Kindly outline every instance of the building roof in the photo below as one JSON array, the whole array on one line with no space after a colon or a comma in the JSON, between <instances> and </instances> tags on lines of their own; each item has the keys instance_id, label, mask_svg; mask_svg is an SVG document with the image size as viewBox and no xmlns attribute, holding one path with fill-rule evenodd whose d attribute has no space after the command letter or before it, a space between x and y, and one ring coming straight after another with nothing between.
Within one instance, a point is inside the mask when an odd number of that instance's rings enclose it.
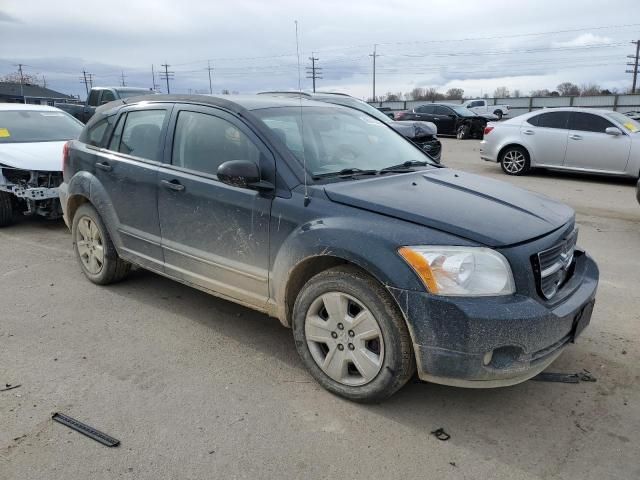
<instances>
[{"instance_id":1,"label":"building roof","mask_svg":"<svg viewBox=\"0 0 640 480\"><path fill-rule=\"evenodd\" d=\"M22 87L22 91L25 97L61 99L72 99L73 97L41 86L30 84L24 84ZM20 83L6 82L0 82L0 96L21 97L22 96Z\"/></svg>"}]
</instances>

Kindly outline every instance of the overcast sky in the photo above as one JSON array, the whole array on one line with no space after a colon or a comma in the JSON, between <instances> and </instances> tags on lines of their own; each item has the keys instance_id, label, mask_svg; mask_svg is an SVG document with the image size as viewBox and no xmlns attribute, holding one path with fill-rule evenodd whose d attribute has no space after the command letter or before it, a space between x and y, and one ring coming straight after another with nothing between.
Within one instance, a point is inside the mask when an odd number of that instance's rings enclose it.
<instances>
[{"instance_id":1,"label":"overcast sky","mask_svg":"<svg viewBox=\"0 0 640 480\"><path fill-rule=\"evenodd\" d=\"M640 38L640 8L637 0L619 0L609 4L601 0L473 1L358 0L344 1L226 0L114 0L98 2L91 0L0 0L0 76L16 70L13 64L23 63L25 72L46 76L48 86L65 93L86 96L80 80L83 69L95 75L94 85L106 86L119 85L122 71L128 86L152 87L151 67L168 63L176 78L171 82L171 92L209 91L207 60L211 61L214 94L226 89L246 94L264 90L298 88L294 19L299 22L303 89L311 89L311 82L303 77L313 51L325 77L317 82L318 90L343 91L361 98L372 95L371 54L377 43L377 93L410 91L414 87L463 88L466 95L478 96L502 85L526 95L531 89L554 89L559 82L596 83L604 88L629 89L632 75L625 73L626 55L635 52L629 41ZM166 91L165 83L157 79L161 91Z\"/></svg>"}]
</instances>

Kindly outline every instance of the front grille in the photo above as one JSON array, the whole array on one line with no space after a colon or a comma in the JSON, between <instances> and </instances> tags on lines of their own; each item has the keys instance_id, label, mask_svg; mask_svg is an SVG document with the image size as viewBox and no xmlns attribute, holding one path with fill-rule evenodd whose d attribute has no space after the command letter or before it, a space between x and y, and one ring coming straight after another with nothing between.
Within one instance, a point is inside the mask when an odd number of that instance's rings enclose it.
<instances>
[{"instance_id":1,"label":"front grille","mask_svg":"<svg viewBox=\"0 0 640 480\"><path fill-rule=\"evenodd\" d=\"M539 290L542 296L547 299L553 298L558 291L571 276L573 268L573 262L578 233L577 228L557 244L550 248L540 252L534 257L534 269Z\"/></svg>"}]
</instances>

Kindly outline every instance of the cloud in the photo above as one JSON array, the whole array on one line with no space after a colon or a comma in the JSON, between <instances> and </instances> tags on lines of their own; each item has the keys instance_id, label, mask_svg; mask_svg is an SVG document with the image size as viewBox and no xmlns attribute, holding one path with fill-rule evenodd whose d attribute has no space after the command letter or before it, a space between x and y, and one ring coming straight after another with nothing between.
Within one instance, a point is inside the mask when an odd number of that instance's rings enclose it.
<instances>
[{"instance_id":1,"label":"cloud","mask_svg":"<svg viewBox=\"0 0 640 480\"><path fill-rule=\"evenodd\" d=\"M594 45L602 45L612 43L612 39L608 37L600 36L590 33L586 33L578 36L571 40L562 42L552 42L553 47L559 48L568 47L580 47Z\"/></svg>"},{"instance_id":2,"label":"cloud","mask_svg":"<svg viewBox=\"0 0 640 480\"><path fill-rule=\"evenodd\" d=\"M15 23L22 23L21 20L6 13L0 11L0 22Z\"/></svg>"}]
</instances>

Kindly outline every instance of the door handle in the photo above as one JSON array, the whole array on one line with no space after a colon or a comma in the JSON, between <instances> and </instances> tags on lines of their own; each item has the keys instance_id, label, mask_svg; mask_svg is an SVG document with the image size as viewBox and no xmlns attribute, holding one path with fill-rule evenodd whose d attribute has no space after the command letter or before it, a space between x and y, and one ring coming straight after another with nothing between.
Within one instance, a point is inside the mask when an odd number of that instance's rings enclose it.
<instances>
[{"instance_id":1,"label":"door handle","mask_svg":"<svg viewBox=\"0 0 640 480\"><path fill-rule=\"evenodd\" d=\"M102 163L96 163L95 165L97 168L107 172L111 171L113 167L108 163L106 162Z\"/></svg>"},{"instance_id":2,"label":"door handle","mask_svg":"<svg viewBox=\"0 0 640 480\"><path fill-rule=\"evenodd\" d=\"M572 135L570 135L569 138L575 140L581 140L582 138L582 136L574 134Z\"/></svg>"},{"instance_id":3,"label":"door handle","mask_svg":"<svg viewBox=\"0 0 640 480\"><path fill-rule=\"evenodd\" d=\"M180 184L177 180L173 180L171 181L162 179L161 182L163 186L169 189L177 191L182 191L185 189L184 185Z\"/></svg>"},{"instance_id":4,"label":"door handle","mask_svg":"<svg viewBox=\"0 0 640 480\"><path fill-rule=\"evenodd\" d=\"M523 130L523 132L522 133L526 135L533 135L536 133L532 130Z\"/></svg>"}]
</instances>

